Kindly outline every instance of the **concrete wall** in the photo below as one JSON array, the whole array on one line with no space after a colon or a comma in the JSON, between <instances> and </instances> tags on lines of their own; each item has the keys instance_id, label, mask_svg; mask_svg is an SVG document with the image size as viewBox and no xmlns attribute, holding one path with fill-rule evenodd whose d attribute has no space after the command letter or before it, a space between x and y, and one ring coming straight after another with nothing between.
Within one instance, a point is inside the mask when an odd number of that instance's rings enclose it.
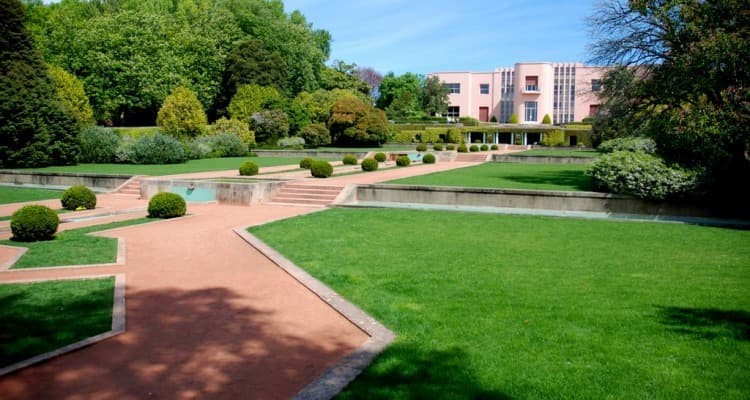
<instances>
[{"instance_id":1,"label":"concrete wall","mask_svg":"<svg viewBox=\"0 0 750 400\"><path fill-rule=\"evenodd\" d=\"M359 159L363 159L368 152L364 151L356 152L358 151L348 152L336 152L313 150L254 150L252 151L260 156L281 157L295 157L304 158L308 157L315 158L321 158L342 159L347 154L355 155ZM387 149L382 150L387 152Z\"/></svg>"},{"instance_id":2,"label":"concrete wall","mask_svg":"<svg viewBox=\"0 0 750 400\"><path fill-rule=\"evenodd\" d=\"M141 196L148 199L160 192L171 192L180 194L188 201L216 201L222 204L251 205L270 200L281 188L285 181L276 181L249 183L232 183L204 181L170 180L150 179L142 181L141 188Z\"/></svg>"},{"instance_id":3,"label":"concrete wall","mask_svg":"<svg viewBox=\"0 0 750 400\"><path fill-rule=\"evenodd\" d=\"M540 164L592 164L597 158L589 157L567 157L545 156L525 156L503 155L494 154L492 158L493 162L529 163Z\"/></svg>"},{"instance_id":4,"label":"concrete wall","mask_svg":"<svg viewBox=\"0 0 750 400\"><path fill-rule=\"evenodd\" d=\"M658 202L645 201L628 196L589 192L546 191L532 190L497 189L395 185L359 185L356 190L356 200L366 202L383 202L478 207L489 207L539 209L565 211L599 212L617 214L644 214L654 216L680 216L703 217L713 216L708 210Z\"/></svg>"},{"instance_id":5,"label":"concrete wall","mask_svg":"<svg viewBox=\"0 0 750 400\"><path fill-rule=\"evenodd\" d=\"M96 191L107 191L115 189L125 183L132 176L128 175L97 174L56 173L45 172L2 171L0 174L0 183L6 184L36 186L63 189L76 185L84 185Z\"/></svg>"}]
</instances>

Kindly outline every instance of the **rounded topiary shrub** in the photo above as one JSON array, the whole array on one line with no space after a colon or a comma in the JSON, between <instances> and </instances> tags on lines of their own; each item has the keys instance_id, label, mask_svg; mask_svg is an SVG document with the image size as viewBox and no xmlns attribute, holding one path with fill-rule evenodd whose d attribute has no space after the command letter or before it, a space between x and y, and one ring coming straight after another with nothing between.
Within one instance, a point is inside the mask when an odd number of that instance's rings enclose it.
<instances>
[{"instance_id":1,"label":"rounded topiary shrub","mask_svg":"<svg viewBox=\"0 0 750 400\"><path fill-rule=\"evenodd\" d=\"M408 166L412 163L411 162L408 156L402 155L404 156L399 156L396 160L396 164L399 166Z\"/></svg>"},{"instance_id":2,"label":"rounded topiary shrub","mask_svg":"<svg viewBox=\"0 0 750 400\"><path fill-rule=\"evenodd\" d=\"M425 154L422 160L423 163L428 164L433 164L436 162L436 158L434 154Z\"/></svg>"},{"instance_id":3,"label":"rounded topiary shrub","mask_svg":"<svg viewBox=\"0 0 750 400\"><path fill-rule=\"evenodd\" d=\"M443 150L443 146L441 144L437 144L433 146L433 149L436 151L441 151Z\"/></svg>"},{"instance_id":4,"label":"rounded topiary shrub","mask_svg":"<svg viewBox=\"0 0 750 400\"><path fill-rule=\"evenodd\" d=\"M427 148L426 144L419 144L416 146L416 150L420 152L423 152L427 150Z\"/></svg>"},{"instance_id":5,"label":"rounded topiary shrub","mask_svg":"<svg viewBox=\"0 0 750 400\"><path fill-rule=\"evenodd\" d=\"M49 240L53 238L59 225L59 218L56 212L46 206L38 205L26 205L12 214L10 225L14 240L28 242L32 241Z\"/></svg>"},{"instance_id":6,"label":"rounded topiary shrub","mask_svg":"<svg viewBox=\"0 0 750 400\"><path fill-rule=\"evenodd\" d=\"M304 158L300 161L299 166L301 168L310 170L312 162L315 161L311 158Z\"/></svg>"},{"instance_id":7,"label":"rounded topiary shrub","mask_svg":"<svg viewBox=\"0 0 750 400\"><path fill-rule=\"evenodd\" d=\"M62 208L69 210L76 210L81 208L88 209L94 209L96 205L97 201L95 193L85 186L81 185L75 185L64 191L61 198Z\"/></svg>"},{"instance_id":8,"label":"rounded topiary shrub","mask_svg":"<svg viewBox=\"0 0 750 400\"><path fill-rule=\"evenodd\" d=\"M373 158L366 158L361 162L361 167L363 171L374 171L378 169L378 161Z\"/></svg>"},{"instance_id":9,"label":"rounded topiary shrub","mask_svg":"<svg viewBox=\"0 0 750 400\"><path fill-rule=\"evenodd\" d=\"M328 162L323 160L314 160L311 165L311 176L318 178L325 178L330 177L333 173L333 169L332 165Z\"/></svg>"},{"instance_id":10,"label":"rounded topiary shrub","mask_svg":"<svg viewBox=\"0 0 750 400\"><path fill-rule=\"evenodd\" d=\"M494 144L490 146L490 149L493 150L498 150L499 146L498 148L498 145Z\"/></svg>"},{"instance_id":11,"label":"rounded topiary shrub","mask_svg":"<svg viewBox=\"0 0 750 400\"><path fill-rule=\"evenodd\" d=\"M381 152L379 152L374 155L374 159L379 162L383 162L386 161L386 154Z\"/></svg>"},{"instance_id":12,"label":"rounded topiary shrub","mask_svg":"<svg viewBox=\"0 0 750 400\"><path fill-rule=\"evenodd\" d=\"M259 170L259 169L258 165L251 161L245 161L247 162L243 162L239 168L239 172L241 176L248 176L257 175Z\"/></svg>"},{"instance_id":13,"label":"rounded topiary shrub","mask_svg":"<svg viewBox=\"0 0 750 400\"><path fill-rule=\"evenodd\" d=\"M455 146L453 144L450 144L446 145L446 150L453 151L451 150L455 150Z\"/></svg>"},{"instance_id":14,"label":"rounded topiary shrub","mask_svg":"<svg viewBox=\"0 0 750 400\"><path fill-rule=\"evenodd\" d=\"M464 144L462 144L458 146L457 151L463 153L469 152L468 151L468 149L466 145Z\"/></svg>"},{"instance_id":15,"label":"rounded topiary shrub","mask_svg":"<svg viewBox=\"0 0 750 400\"><path fill-rule=\"evenodd\" d=\"M161 192L152 197L148 205L148 217L153 218L171 218L185 215L186 211L186 202L180 195L169 192Z\"/></svg>"},{"instance_id":16,"label":"rounded topiary shrub","mask_svg":"<svg viewBox=\"0 0 750 400\"><path fill-rule=\"evenodd\" d=\"M342 160L342 163L345 165L357 165L358 163L356 156L352 155L345 155Z\"/></svg>"},{"instance_id":17,"label":"rounded topiary shrub","mask_svg":"<svg viewBox=\"0 0 750 400\"><path fill-rule=\"evenodd\" d=\"M479 150L479 146L475 145L471 145L469 149L470 152L478 152Z\"/></svg>"},{"instance_id":18,"label":"rounded topiary shrub","mask_svg":"<svg viewBox=\"0 0 750 400\"><path fill-rule=\"evenodd\" d=\"M481 151L485 151L489 150L489 146L485 144L483 144L482 146L481 144L481 148L480 146Z\"/></svg>"}]
</instances>

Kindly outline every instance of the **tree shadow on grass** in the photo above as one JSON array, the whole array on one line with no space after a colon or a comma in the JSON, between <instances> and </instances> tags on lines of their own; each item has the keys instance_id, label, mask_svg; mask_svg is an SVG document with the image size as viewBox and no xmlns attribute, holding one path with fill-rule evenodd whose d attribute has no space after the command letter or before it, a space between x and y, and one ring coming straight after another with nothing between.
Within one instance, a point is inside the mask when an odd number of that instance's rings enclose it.
<instances>
[{"instance_id":1,"label":"tree shadow on grass","mask_svg":"<svg viewBox=\"0 0 750 400\"><path fill-rule=\"evenodd\" d=\"M343 399L467 399L507 400L512 398L506 394L484 388L476 379L469 368L468 356L460 349L433 351L407 344L397 343L388 348L382 355L336 398Z\"/></svg>"},{"instance_id":2,"label":"tree shadow on grass","mask_svg":"<svg viewBox=\"0 0 750 400\"><path fill-rule=\"evenodd\" d=\"M529 185L550 185L571 187L583 191L592 191L594 188L590 178L585 175L584 171L560 171L558 172L539 172L532 175L508 175L498 176L498 178Z\"/></svg>"},{"instance_id":3,"label":"tree shadow on grass","mask_svg":"<svg viewBox=\"0 0 750 400\"><path fill-rule=\"evenodd\" d=\"M102 398L125 399L161 398L166 399L191 398L231 399L254 398L290 398L352 350L352 345L334 337L320 340L319 333L300 333L300 328L287 328L288 323L281 323L271 310L252 308L252 300L226 288L211 288L195 290L164 289L127 292L127 332L77 351L18 371L0 378L0 392L4 400L47 398Z\"/></svg>"},{"instance_id":4,"label":"tree shadow on grass","mask_svg":"<svg viewBox=\"0 0 750 400\"><path fill-rule=\"evenodd\" d=\"M663 324L670 326L672 331L704 339L713 339L725 337L737 340L750 341L750 312L739 310L725 310L701 308L667 307L657 306L659 318Z\"/></svg>"}]
</instances>

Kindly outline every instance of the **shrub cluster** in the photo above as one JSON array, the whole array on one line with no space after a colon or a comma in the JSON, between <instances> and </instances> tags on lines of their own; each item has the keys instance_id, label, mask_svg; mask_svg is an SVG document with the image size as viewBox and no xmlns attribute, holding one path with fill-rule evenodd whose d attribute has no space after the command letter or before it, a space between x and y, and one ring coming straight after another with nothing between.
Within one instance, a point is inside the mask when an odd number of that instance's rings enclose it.
<instances>
[{"instance_id":1,"label":"shrub cluster","mask_svg":"<svg viewBox=\"0 0 750 400\"><path fill-rule=\"evenodd\" d=\"M423 152L427 150L427 148L426 144L421 143L416 146L416 150L420 152Z\"/></svg>"},{"instance_id":2,"label":"shrub cluster","mask_svg":"<svg viewBox=\"0 0 750 400\"><path fill-rule=\"evenodd\" d=\"M468 148L467 148L466 144L460 144L457 149L458 152L464 153L468 152Z\"/></svg>"},{"instance_id":3,"label":"shrub cluster","mask_svg":"<svg viewBox=\"0 0 750 400\"><path fill-rule=\"evenodd\" d=\"M171 218L185 215L186 211L186 202L180 195L169 192L161 192L152 197L148 205L148 217L153 218Z\"/></svg>"},{"instance_id":4,"label":"shrub cluster","mask_svg":"<svg viewBox=\"0 0 750 400\"><path fill-rule=\"evenodd\" d=\"M446 150L447 150L451 151L455 149L455 146L453 144L450 144L446 145Z\"/></svg>"},{"instance_id":5,"label":"shrub cluster","mask_svg":"<svg viewBox=\"0 0 750 400\"><path fill-rule=\"evenodd\" d=\"M436 162L436 158L434 154L428 153L427 155L426 153L422 159L422 162L426 164L433 164Z\"/></svg>"},{"instance_id":6,"label":"shrub cluster","mask_svg":"<svg viewBox=\"0 0 750 400\"><path fill-rule=\"evenodd\" d=\"M479 146L477 145L472 145L469 147L469 151L472 152L478 152L479 150Z\"/></svg>"},{"instance_id":7,"label":"shrub cluster","mask_svg":"<svg viewBox=\"0 0 750 400\"><path fill-rule=\"evenodd\" d=\"M358 163L356 156L347 154L343 157L342 162L345 165L357 165Z\"/></svg>"},{"instance_id":8,"label":"shrub cluster","mask_svg":"<svg viewBox=\"0 0 750 400\"><path fill-rule=\"evenodd\" d=\"M593 179L597 188L616 193L629 194L645 199L665 199L688 191L696 187L696 173L679 168L666 165L661 158L646 153L625 151L616 151L616 152L602 156L593 164L587 172Z\"/></svg>"},{"instance_id":9,"label":"shrub cluster","mask_svg":"<svg viewBox=\"0 0 750 400\"><path fill-rule=\"evenodd\" d=\"M402 155L403 156L399 156L396 160L396 164L399 166L408 166L412 163L411 162L408 156Z\"/></svg>"},{"instance_id":10,"label":"shrub cluster","mask_svg":"<svg viewBox=\"0 0 750 400\"><path fill-rule=\"evenodd\" d=\"M145 164L159 164L182 163L188 158L183 143L173 137L159 133L142 136L137 139L128 136L124 136L117 151L116 160L122 163Z\"/></svg>"},{"instance_id":11,"label":"shrub cluster","mask_svg":"<svg viewBox=\"0 0 750 400\"><path fill-rule=\"evenodd\" d=\"M317 123L308 125L300 129L299 136L304 139L307 147L314 148L321 146L331 144L331 137L329 129L323 123Z\"/></svg>"},{"instance_id":12,"label":"shrub cluster","mask_svg":"<svg viewBox=\"0 0 750 400\"><path fill-rule=\"evenodd\" d=\"M656 154L656 144L653 139L641 137L625 137L623 138L617 138L608 140L602 143L597 147L597 151L604 153L612 153L618 151L643 152L649 154Z\"/></svg>"},{"instance_id":13,"label":"shrub cluster","mask_svg":"<svg viewBox=\"0 0 750 400\"><path fill-rule=\"evenodd\" d=\"M545 132L544 137L541 142L542 145L547 146L553 147L560 146L565 146L565 133L561 130L555 130L553 131Z\"/></svg>"},{"instance_id":14,"label":"shrub cluster","mask_svg":"<svg viewBox=\"0 0 750 400\"><path fill-rule=\"evenodd\" d=\"M397 132L393 135L393 142L398 143L412 143L416 140L416 136L421 134L423 131L413 130L405 130Z\"/></svg>"},{"instance_id":15,"label":"shrub cluster","mask_svg":"<svg viewBox=\"0 0 750 400\"><path fill-rule=\"evenodd\" d=\"M499 146L498 148L498 145L494 144L490 146L490 149L493 150L498 150Z\"/></svg>"},{"instance_id":16,"label":"shrub cluster","mask_svg":"<svg viewBox=\"0 0 750 400\"><path fill-rule=\"evenodd\" d=\"M305 144L305 140L301 137L294 136L282 138L277 141L277 146L281 148L303 149Z\"/></svg>"},{"instance_id":17,"label":"shrub cluster","mask_svg":"<svg viewBox=\"0 0 750 400\"><path fill-rule=\"evenodd\" d=\"M421 143L437 143L440 139L441 134L445 135L447 132L447 128L425 128L423 132L420 135Z\"/></svg>"},{"instance_id":18,"label":"shrub cluster","mask_svg":"<svg viewBox=\"0 0 750 400\"><path fill-rule=\"evenodd\" d=\"M233 133L223 133L211 136L199 136L189 141L186 146L189 159L213 158L220 157L240 157L248 155L248 145L237 135Z\"/></svg>"},{"instance_id":19,"label":"shrub cluster","mask_svg":"<svg viewBox=\"0 0 750 400\"><path fill-rule=\"evenodd\" d=\"M383 162L386 161L386 154L381 152L379 152L374 155L374 159L379 162Z\"/></svg>"},{"instance_id":20,"label":"shrub cluster","mask_svg":"<svg viewBox=\"0 0 750 400\"><path fill-rule=\"evenodd\" d=\"M308 157L309 158L304 158L300 161L299 166L301 168L310 170L312 163L314 161L313 159Z\"/></svg>"},{"instance_id":21,"label":"shrub cluster","mask_svg":"<svg viewBox=\"0 0 750 400\"><path fill-rule=\"evenodd\" d=\"M479 125L479 121L477 119L470 117L459 117L459 122L463 124L465 126L477 126Z\"/></svg>"},{"instance_id":22,"label":"shrub cluster","mask_svg":"<svg viewBox=\"0 0 750 400\"><path fill-rule=\"evenodd\" d=\"M228 119L223 117L215 121L213 125L209 126L209 134L214 135L229 134L233 134L239 137L246 146L246 148L250 148L256 145L254 132L250 131L248 123L237 119Z\"/></svg>"},{"instance_id":23,"label":"shrub cluster","mask_svg":"<svg viewBox=\"0 0 750 400\"><path fill-rule=\"evenodd\" d=\"M373 158L365 158L361 163L361 167L363 171L373 171L377 170L379 165L377 160Z\"/></svg>"},{"instance_id":24,"label":"shrub cluster","mask_svg":"<svg viewBox=\"0 0 750 400\"><path fill-rule=\"evenodd\" d=\"M311 176L318 178L325 178L330 177L333 173L333 169L332 165L328 162L323 160L314 160L311 165Z\"/></svg>"},{"instance_id":25,"label":"shrub cluster","mask_svg":"<svg viewBox=\"0 0 750 400\"><path fill-rule=\"evenodd\" d=\"M81 185L75 185L64 191L61 197L62 208L69 210L76 210L80 208L89 209L94 209L96 205L97 201L95 193L85 186Z\"/></svg>"},{"instance_id":26,"label":"shrub cluster","mask_svg":"<svg viewBox=\"0 0 750 400\"><path fill-rule=\"evenodd\" d=\"M49 240L53 238L59 225L59 217L53 210L45 206L39 205L27 205L14 212L11 217L10 227L13 235L12 240L28 242L32 241Z\"/></svg>"},{"instance_id":27,"label":"shrub cluster","mask_svg":"<svg viewBox=\"0 0 750 400\"><path fill-rule=\"evenodd\" d=\"M258 165L251 161L246 161L241 164L239 168L239 172L241 176L250 176L257 175L259 170L259 169Z\"/></svg>"},{"instance_id":28,"label":"shrub cluster","mask_svg":"<svg viewBox=\"0 0 750 400\"><path fill-rule=\"evenodd\" d=\"M78 160L83 163L111 163L116 161L116 154L121 142L121 138L119 134L110 128L91 126L84 129L80 134L80 148L81 152Z\"/></svg>"},{"instance_id":29,"label":"shrub cluster","mask_svg":"<svg viewBox=\"0 0 750 400\"><path fill-rule=\"evenodd\" d=\"M482 144L480 147L481 151L485 151L489 150L489 146L485 144Z\"/></svg>"},{"instance_id":30,"label":"shrub cluster","mask_svg":"<svg viewBox=\"0 0 750 400\"><path fill-rule=\"evenodd\" d=\"M433 149L436 151L441 151L443 150L443 146L441 144L437 144L433 146Z\"/></svg>"},{"instance_id":31,"label":"shrub cluster","mask_svg":"<svg viewBox=\"0 0 750 400\"><path fill-rule=\"evenodd\" d=\"M446 135L446 139L445 141L449 143L460 144L464 142L462 131L460 129L452 128L454 129L449 129Z\"/></svg>"}]
</instances>

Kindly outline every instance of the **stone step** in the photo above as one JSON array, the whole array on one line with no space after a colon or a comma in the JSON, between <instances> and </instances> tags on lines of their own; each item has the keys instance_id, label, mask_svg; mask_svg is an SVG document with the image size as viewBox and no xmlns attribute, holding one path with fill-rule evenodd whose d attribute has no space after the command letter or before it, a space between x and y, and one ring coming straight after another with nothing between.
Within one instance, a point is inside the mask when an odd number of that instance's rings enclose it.
<instances>
[{"instance_id":1,"label":"stone step","mask_svg":"<svg viewBox=\"0 0 750 400\"><path fill-rule=\"evenodd\" d=\"M271 201L274 203L297 204L309 204L326 205L330 204L332 200L326 199L313 199L293 197L277 196Z\"/></svg>"},{"instance_id":2,"label":"stone step","mask_svg":"<svg viewBox=\"0 0 750 400\"><path fill-rule=\"evenodd\" d=\"M283 193L287 193L294 194L292 193L303 194L320 194L337 195L342 189L336 190L324 190L311 188L309 189L289 188L283 187L280 192Z\"/></svg>"},{"instance_id":3,"label":"stone step","mask_svg":"<svg viewBox=\"0 0 750 400\"><path fill-rule=\"evenodd\" d=\"M284 186L283 185L283 189L306 190L312 190L336 192L340 192L343 187L339 186L314 185L292 184L288 184Z\"/></svg>"},{"instance_id":4,"label":"stone step","mask_svg":"<svg viewBox=\"0 0 750 400\"><path fill-rule=\"evenodd\" d=\"M338 194L314 193L290 193L283 190L277 194L276 198L284 197L285 198L313 199L328 200L332 201L336 198Z\"/></svg>"}]
</instances>

